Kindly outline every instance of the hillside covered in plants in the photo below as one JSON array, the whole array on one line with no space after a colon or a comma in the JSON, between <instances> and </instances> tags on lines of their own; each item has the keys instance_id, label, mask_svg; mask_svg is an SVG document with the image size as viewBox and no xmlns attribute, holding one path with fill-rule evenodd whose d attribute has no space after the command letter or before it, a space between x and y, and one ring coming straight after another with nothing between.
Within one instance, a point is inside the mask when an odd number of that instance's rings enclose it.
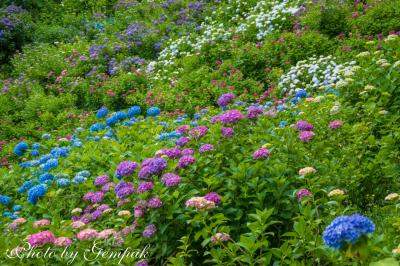
<instances>
[{"instance_id":1,"label":"hillside covered in plants","mask_svg":"<svg viewBox=\"0 0 400 266\"><path fill-rule=\"evenodd\" d=\"M372 265L397 266L400 258L400 0L192 0L87 0L2 0L0 7L0 265Z\"/></svg>"}]
</instances>

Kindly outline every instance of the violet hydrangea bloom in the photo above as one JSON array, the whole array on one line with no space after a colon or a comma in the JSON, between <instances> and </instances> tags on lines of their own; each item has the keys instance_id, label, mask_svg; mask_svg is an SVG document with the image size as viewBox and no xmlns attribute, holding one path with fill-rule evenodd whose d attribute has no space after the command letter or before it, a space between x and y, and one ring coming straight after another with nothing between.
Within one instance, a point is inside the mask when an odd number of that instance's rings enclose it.
<instances>
[{"instance_id":1,"label":"violet hydrangea bloom","mask_svg":"<svg viewBox=\"0 0 400 266\"><path fill-rule=\"evenodd\" d=\"M141 182L138 186L137 191L140 193L145 193L145 192L150 190L153 189L154 185L153 182L145 181L146 182Z\"/></svg>"},{"instance_id":2,"label":"violet hydrangea bloom","mask_svg":"<svg viewBox=\"0 0 400 266\"><path fill-rule=\"evenodd\" d=\"M153 236L157 230L156 226L153 224L149 224L151 225L146 226L142 234L144 237L149 238Z\"/></svg>"},{"instance_id":3,"label":"violet hydrangea bloom","mask_svg":"<svg viewBox=\"0 0 400 266\"><path fill-rule=\"evenodd\" d=\"M195 163L195 161L196 161L194 157L190 155L188 155L181 157L179 160L178 164L178 168L184 168L190 165Z\"/></svg>"},{"instance_id":4,"label":"violet hydrangea bloom","mask_svg":"<svg viewBox=\"0 0 400 266\"><path fill-rule=\"evenodd\" d=\"M135 189L131 182L121 182L117 184L114 189L116 193L118 199L119 198L124 198L130 195L134 192Z\"/></svg>"},{"instance_id":5,"label":"violet hydrangea bloom","mask_svg":"<svg viewBox=\"0 0 400 266\"><path fill-rule=\"evenodd\" d=\"M142 168L139 173L139 178L147 178L153 175L157 175L159 174L166 168L167 164L166 160L162 158L157 158L151 159L153 158L149 158L145 160L142 165Z\"/></svg>"},{"instance_id":6,"label":"violet hydrangea bloom","mask_svg":"<svg viewBox=\"0 0 400 266\"><path fill-rule=\"evenodd\" d=\"M183 126L179 126L175 131L178 133L184 134L185 133L189 131L190 130L190 126L188 125L181 125Z\"/></svg>"},{"instance_id":7,"label":"violet hydrangea bloom","mask_svg":"<svg viewBox=\"0 0 400 266\"><path fill-rule=\"evenodd\" d=\"M250 119L257 119L262 113L263 115L263 109L262 109L259 107L255 105L253 105L249 107L247 111L247 117Z\"/></svg>"},{"instance_id":8,"label":"violet hydrangea bloom","mask_svg":"<svg viewBox=\"0 0 400 266\"><path fill-rule=\"evenodd\" d=\"M311 131L303 131L298 135L299 139L303 142L308 142L314 137L315 133Z\"/></svg>"},{"instance_id":9,"label":"violet hydrangea bloom","mask_svg":"<svg viewBox=\"0 0 400 266\"><path fill-rule=\"evenodd\" d=\"M190 139L186 137L182 137L178 139L176 143L178 146L182 146L181 147L186 145L190 140Z\"/></svg>"},{"instance_id":10,"label":"violet hydrangea bloom","mask_svg":"<svg viewBox=\"0 0 400 266\"><path fill-rule=\"evenodd\" d=\"M302 120L301 120L296 123L296 128L301 131L310 131L314 129L314 126L310 123L306 121Z\"/></svg>"},{"instance_id":11,"label":"violet hydrangea bloom","mask_svg":"<svg viewBox=\"0 0 400 266\"><path fill-rule=\"evenodd\" d=\"M305 197L309 197L313 195L312 194L308 189L301 189L297 191L296 194L297 199L300 201Z\"/></svg>"},{"instance_id":12,"label":"violet hydrangea bloom","mask_svg":"<svg viewBox=\"0 0 400 266\"><path fill-rule=\"evenodd\" d=\"M221 130L221 135L226 138L232 137L234 133L234 129L232 128L226 127L222 127Z\"/></svg>"},{"instance_id":13,"label":"violet hydrangea bloom","mask_svg":"<svg viewBox=\"0 0 400 266\"><path fill-rule=\"evenodd\" d=\"M214 148L215 147L211 144L206 144L202 145L199 149L199 152L202 153L213 150Z\"/></svg>"},{"instance_id":14,"label":"violet hydrangea bloom","mask_svg":"<svg viewBox=\"0 0 400 266\"><path fill-rule=\"evenodd\" d=\"M224 94L217 100L217 104L221 107L224 107L228 105L232 100L236 98L236 96L231 92L229 93Z\"/></svg>"},{"instance_id":15,"label":"violet hydrangea bloom","mask_svg":"<svg viewBox=\"0 0 400 266\"><path fill-rule=\"evenodd\" d=\"M103 175L96 177L96 178L94 182L94 185L97 186L102 186L109 182L109 176L107 175Z\"/></svg>"},{"instance_id":16,"label":"violet hydrangea bloom","mask_svg":"<svg viewBox=\"0 0 400 266\"><path fill-rule=\"evenodd\" d=\"M158 208L162 207L163 204L159 197L152 197L154 198L150 198L147 204L148 207L151 208Z\"/></svg>"},{"instance_id":17,"label":"violet hydrangea bloom","mask_svg":"<svg viewBox=\"0 0 400 266\"><path fill-rule=\"evenodd\" d=\"M206 200L214 202L215 204L219 204L221 201L221 197L218 193L214 192L211 192L204 196L204 197Z\"/></svg>"},{"instance_id":18,"label":"violet hydrangea bloom","mask_svg":"<svg viewBox=\"0 0 400 266\"><path fill-rule=\"evenodd\" d=\"M268 158L270 154L269 150L263 147L257 150L253 153L253 160L262 159Z\"/></svg>"},{"instance_id":19,"label":"violet hydrangea bloom","mask_svg":"<svg viewBox=\"0 0 400 266\"><path fill-rule=\"evenodd\" d=\"M329 128L332 129L336 129L341 128L343 124L342 121L338 120L333 120L335 121L331 121L329 124Z\"/></svg>"},{"instance_id":20,"label":"violet hydrangea bloom","mask_svg":"<svg viewBox=\"0 0 400 266\"><path fill-rule=\"evenodd\" d=\"M175 174L171 173L167 173L163 175L161 179L162 183L164 183L167 187L171 187L176 186L181 182L181 177Z\"/></svg>"},{"instance_id":21,"label":"violet hydrangea bloom","mask_svg":"<svg viewBox=\"0 0 400 266\"><path fill-rule=\"evenodd\" d=\"M128 175L135 171L138 167L137 163L136 163L132 161L124 161L120 163L117 168L116 173L118 176L123 177Z\"/></svg>"},{"instance_id":22,"label":"violet hydrangea bloom","mask_svg":"<svg viewBox=\"0 0 400 266\"><path fill-rule=\"evenodd\" d=\"M208 128L205 126L198 126L194 128L190 131L190 135L192 136L196 139L201 137L208 133Z\"/></svg>"},{"instance_id":23,"label":"violet hydrangea bloom","mask_svg":"<svg viewBox=\"0 0 400 266\"><path fill-rule=\"evenodd\" d=\"M180 158L182 155L182 151L178 148L180 147L174 147L176 148L166 149L162 149L162 151L163 155L165 155L169 157L167 158L173 159Z\"/></svg>"},{"instance_id":24,"label":"violet hydrangea bloom","mask_svg":"<svg viewBox=\"0 0 400 266\"><path fill-rule=\"evenodd\" d=\"M217 122L218 121L225 125L228 124L234 124L238 122L240 120L244 118L243 114L238 110L230 110L222 114L216 116L212 118L211 123Z\"/></svg>"}]
</instances>

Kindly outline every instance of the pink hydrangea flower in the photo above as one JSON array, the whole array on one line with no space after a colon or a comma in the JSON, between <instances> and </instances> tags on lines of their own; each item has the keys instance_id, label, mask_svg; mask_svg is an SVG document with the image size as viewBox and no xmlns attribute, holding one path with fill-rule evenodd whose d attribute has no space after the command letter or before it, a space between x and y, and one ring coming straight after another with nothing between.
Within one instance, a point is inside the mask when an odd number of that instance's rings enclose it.
<instances>
[{"instance_id":1,"label":"pink hydrangea flower","mask_svg":"<svg viewBox=\"0 0 400 266\"><path fill-rule=\"evenodd\" d=\"M54 234L50 231L44 231L34 234L28 235L27 239L28 243L32 246L41 246L47 244L53 244L55 240L55 238Z\"/></svg>"}]
</instances>

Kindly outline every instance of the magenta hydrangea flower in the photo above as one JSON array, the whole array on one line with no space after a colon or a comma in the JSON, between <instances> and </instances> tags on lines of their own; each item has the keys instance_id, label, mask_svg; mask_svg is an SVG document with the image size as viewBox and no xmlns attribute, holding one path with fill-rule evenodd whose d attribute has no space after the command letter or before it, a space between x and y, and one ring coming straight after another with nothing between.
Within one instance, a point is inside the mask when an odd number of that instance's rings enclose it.
<instances>
[{"instance_id":1,"label":"magenta hydrangea flower","mask_svg":"<svg viewBox=\"0 0 400 266\"><path fill-rule=\"evenodd\" d=\"M82 200L86 201L91 199L94 194L94 192L90 191L86 193L82 198Z\"/></svg>"},{"instance_id":2,"label":"magenta hydrangea flower","mask_svg":"<svg viewBox=\"0 0 400 266\"><path fill-rule=\"evenodd\" d=\"M222 127L221 130L221 134L222 136L227 138L232 137L234 133L234 129L232 128L226 127Z\"/></svg>"},{"instance_id":3,"label":"magenta hydrangea flower","mask_svg":"<svg viewBox=\"0 0 400 266\"><path fill-rule=\"evenodd\" d=\"M212 118L211 123L217 122L218 121L225 125L228 124L234 124L238 122L240 120L244 118L243 114L238 110L230 110L222 114L216 116Z\"/></svg>"},{"instance_id":4,"label":"magenta hydrangea flower","mask_svg":"<svg viewBox=\"0 0 400 266\"><path fill-rule=\"evenodd\" d=\"M181 177L175 174L171 173L167 173L163 175L161 179L162 183L164 183L167 187L171 187L176 186L181 182Z\"/></svg>"},{"instance_id":5,"label":"magenta hydrangea flower","mask_svg":"<svg viewBox=\"0 0 400 266\"><path fill-rule=\"evenodd\" d=\"M78 232L77 237L80 240L85 240L93 238L97 238L98 232L96 230L92 229L83 229L82 231Z\"/></svg>"},{"instance_id":6,"label":"magenta hydrangea flower","mask_svg":"<svg viewBox=\"0 0 400 266\"><path fill-rule=\"evenodd\" d=\"M214 146L211 144L206 144L202 145L199 149L199 152L202 153L209 151L214 150Z\"/></svg>"},{"instance_id":7,"label":"magenta hydrangea flower","mask_svg":"<svg viewBox=\"0 0 400 266\"><path fill-rule=\"evenodd\" d=\"M91 201L91 203L98 203L102 201L104 196L104 192L100 191L98 191L94 193L90 199Z\"/></svg>"},{"instance_id":8,"label":"magenta hydrangea flower","mask_svg":"<svg viewBox=\"0 0 400 266\"><path fill-rule=\"evenodd\" d=\"M153 224L149 224L151 225L146 226L142 234L144 237L149 238L153 236L157 230L156 226Z\"/></svg>"},{"instance_id":9,"label":"magenta hydrangea flower","mask_svg":"<svg viewBox=\"0 0 400 266\"><path fill-rule=\"evenodd\" d=\"M147 204L148 207L151 208L158 208L162 207L163 204L160 198L158 197L152 197L154 198L150 198Z\"/></svg>"},{"instance_id":10,"label":"magenta hydrangea flower","mask_svg":"<svg viewBox=\"0 0 400 266\"><path fill-rule=\"evenodd\" d=\"M109 182L109 176L107 175L103 175L96 177L96 178L94 182L94 185L97 186L102 186Z\"/></svg>"},{"instance_id":11,"label":"magenta hydrangea flower","mask_svg":"<svg viewBox=\"0 0 400 266\"><path fill-rule=\"evenodd\" d=\"M27 242L32 246L41 246L47 244L53 244L56 238L55 238L54 234L50 231L43 231L38 233L32 234L27 236Z\"/></svg>"},{"instance_id":12,"label":"magenta hydrangea flower","mask_svg":"<svg viewBox=\"0 0 400 266\"><path fill-rule=\"evenodd\" d=\"M198 126L194 128L190 131L190 135L194 137L193 138L197 139L203 136L208 133L208 128L205 126Z\"/></svg>"},{"instance_id":13,"label":"magenta hydrangea flower","mask_svg":"<svg viewBox=\"0 0 400 266\"><path fill-rule=\"evenodd\" d=\"M144 216L146 208L143 206L135 206L134 209L134 214L135 218L139 218Z\"/></svg>"},{"instance_id":14,"label":"magenta hydrangea flower","mask_svg":"<svg viewBox=\"0 0 400 266\"><path fill-rule=\"evenodd\" d=\"M140 193L145 193L145 192L150 190L153 189L154 185L153 182L147 181L143 182L141 182L138 186L137 191Z\"/></svg>"},{"instance_id":15,"label":"magenta hydrangea flower","mask_svg":"<svg viewBox=\"0 0 400 266\"><path fill-rule=\"evenodd\" d=\"M297 122L296 125L295 125L298 130L303 131L310 131L314 129L314 126L310 123L306 122L308 121L301 120Z\"/></svg>"},{"instance_id":16,"label":"magenta hydrangea flower","mask_svg":"<svg viewBox=\"0 0 400 266\"><path fill-rule=\"evenodd\" d=\"M250 119L257 119L262 113L263 115L263 109L260 108L260 107L253 105L249 107L247 111L247 117Z\"/></svg>"},{"instance_id":17,"label":"magenta hydrangea flower","mask_svg":"<svg viewBox=\"0 0 400 266\"><path fill-rule=\"evenodd\" d=\"M312 194L308 189L301 189L297 191L296 194L297 199L300 201L305 197L309 197L313 195Z\"/></svg>"},{"instance_id":18,"label":"magenta hydrangea flower","mask_svg":"<svg viewBox=\"0 0 400 266\"><path fill-rule=\"evenodd\" d=\"M104 192L106 192L110 191L110 189L114 184L113 182L109 182L103 185L101 190Z\"/></svg>"},{"instance_id":19,"label":"magenta hydrangea flower","mask_svg":"<svg viewBox=\"0 0 400 266\"><path fill-rule=\"evenodd\" d=\"M315 133L311 131L303 131L298 135L299 139L303 142L307 142L309 141L314 137Z\"/></svg>"},{"instance_id":20,"label":"magenta hydrangea flower","mask_svg":"<svg viewBox=\"0 0 400 266\"><path fill-rule=\"evenodd\" d=\"M191 155L188 155L181 157L178 162L178 168L184 168L190 165L195 163L196 161L196 159Z\"/></svg>"},{"instance_id":21,"label":"magenta hydrangea flower","mask_svg":"<svg viewBox=\"0 0 400 266\"><path fill-rule=\"evenodd\" d=\"M68 246L72 244L72 240L70 238L66 237L59 237L55 239L54 244L56 246Z\"/></svg>"},{"instance_id":22,"label":"magenta hydrangea flower","mask_svg":"<svg viewBox=\"0 0 400 266\"><path fill-rule=\"evenodd\" d=\"M267 149L263 147L257 150L253 153L253 160L264 159L269 157L270 153L271 152Z\"/></svg>"},{"instance_id":23,"label":"magenta hydrangea flower","mask_svg":"<svg viewBox=\"0 0 400 266\"><path fill-rule=\"evenodd\" d=\"M232 100L236 98L235 93L234 95L231 91L230 93L223 94L217 101L217 103L220 107L224 107L228 105Z\"/></svg>"},{"instance_id":24,"label":"magenta hydrangea flower","mask_svg":"<svg viewBox=\"0 0 400 266\"><path fill-rule=\"evenodd\" d=\"M117 167L116 174L121 177L126 176L130 174L135 171L138 167L138 164L132 161L122 161Z\"/></svg>"},{"instance_id":25,"label":"magenta hydrangea flower","mask_svg":"<svg viewBox=\"0 0 400 266\"><path fill-rule=\"evenodd\" d=\"M204 197L206 200L214 202L215 204L219 204L221 201L221 197L218 193L214 192L211 192L204 196Z\"/></svg>"},{"instance_id":26,"label":"magenta hydrangea flower","mask_svg":"<svg viewBox=\"0 0 400 266\"><path fill-rule=\"evenodd\" d=\"M329 128L332 129L336 129L341 128L343 124L342 121L338 120L333 120L335 121L331 121L329 124Z\"/></svg>"},{"instance_id":27,"label":"magenta hydrangea flower","mask_svg":"<svg viewBox=\"0 0 400 266\"><path fill-rule=\"evenodd\" d=\"M182 155L193 155L194 154L194 150L191 148L186 148L188 149L183 149L182 151Z\"/></svg>"},{"instance_id":28,"label":"magenta hydrangea flower","mask_svg":"<svg viewBox=\"0 0 400 266\"><path fill-rule=\"evenodd\" d=\"M190 140L189 138L182 136L184 137L179 138L177 142L176 143L177 145L183 147L181 146L185 146Z\"/></svg>"},{"instance_id":29,"label":"magenta hydrangea flower","mask_svg":"<svg viewBox=\"0 0 400 266\"><path fill-rule=\"evenodd\" d=\"M149 266L148 262L144 260L140 260L142 261L138 261L135 265L136 266Z\"/></svg>"},{"instance_id":30,"label":"magenta hydrangea flower","mask_svg":"<svg viewBox=\"0 0 400 266\"><path fill-rule=\"evenodd\" d=\"M185 133L189 131L190 130L190 126L188 125L181 125L183 126L179 126L175 131L178 133L184 134Z\"/></svg>"}]
</instances>

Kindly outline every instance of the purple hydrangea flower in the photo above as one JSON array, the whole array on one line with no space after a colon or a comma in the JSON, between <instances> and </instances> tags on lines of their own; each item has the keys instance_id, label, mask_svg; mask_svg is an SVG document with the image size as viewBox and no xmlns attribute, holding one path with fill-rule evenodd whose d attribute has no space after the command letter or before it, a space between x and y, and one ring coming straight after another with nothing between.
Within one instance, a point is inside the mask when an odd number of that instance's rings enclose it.
<instances>
[{"instance_id":1,"label":"purple hydrangea flower","mask_svg":"<svg viewBox=\"0 0 400 266\"><path fill-rule=\"evenodd\" d=\"M163 175L161 179L162 183L164 183L167 187L171 187L176 186L181 182L181 177L175 174L171 173L167 173Z\"/></svg>"},{"instance_id":2,"label":"purple hydrangea flower","mask_svg":"<svg viewBox=\"0 0 400 266\"><path fill-rule=\"evenodd\" d=\"M312 195L312 193L307 189L301 189L297 191L296 194L297 199L300 201L305 197L313 196Z\"/></svg>"},{"instance_id":3,"label":"purple hydrangea flower","mask_svg":"<svg viewBox=\"0 0 400 266\"><path fill-rule=\"evenodd\" d=\"M240 120L244 118L243 114L240 111L236 110L231 110L216 116L212 118L211 123L217 122L218 121L225 125L228 124L234 124L238 122Z\"/></svg>"},{"instance_id":4,"label":"purple hydrangea flower","mask_svg":"<svg viewBox=\"0 0 400 266\"><path fill-rule=\"evenodd\" d=\"M204 197L206 200L214 202L215 204L219 204L221 201L221 197L218 193L214 192L211 192L204 196Z\"/></svg>"},{"instance_id":5,"label":"purple hydrangea flower","mask_svg":"<svg viewBox=\"0 0 400 266\"><path fill-rule=\"evenodd\" d=\"M147 205L150 208L158 208L162 207L163 204L159 197L152 197L154 198L150 198Z\"/></svg>"},{"instance_id":6,"label":"purple hydrangea flower","mask_svg":"<svg viewBox=\"0 0 400 266\"><path fill-rule=\"evenodd\" d=\"M214 150L214 146L211 144L206 144L202 145L199 149L199 152L202 153L209 151Z\"/></svg>"},{"instance_id":7,"label":"purple hydrangea flower","mask_svg":"<svg viewBox=\"0 0 400 266\"><path fill-rule=\"evenodd\" d=\"M189 138L182 136L184 137L179 138L177 142L176 143L177 145L183 147L181 146L185 146L190 140Z\"/></svg>"},{"instance_id":8,"label":"purple hydrangea flower","mask_svg":"<svg viewBox=\"0 0 400 266\"><path fill-rule=\"evenodd\" d=\"M261 148L257 150L253 153L253 160L268 158L270 154L269 150L265 148L261 147L263 148Z\"/></svg>"},{"instance_id":9,"label":"purple hydrangea flower","mask_svg":"<svg viewBox=\"0 0 400 266\"><path fill-rule=\"evenodd\" d=\"M116 172L117 175L121 177L126 176L130 174L135 171L138 167L138 164L132 161L122 161L118 166Z\"/></svg>"},{"instance_id":10,"label":"purple hydrangea flower","mask_svg":"<svg viewBox=\"0 0 400 266\"><path fill-rule=\"evenodd\" d=\"M153 236L157 230L156 226L153 224L149 224L151 225L146 226L142 234L144 237L149 238Z\"/></svg>"},{"instance_id":11,"label":"purple hydrangea flower","mask_svg":"<svg viewBox=\"0 0 400 266\"><path fill-rule=\"evenodd\" d=\"M299 135L299 139L303 142L307 142L311 140L314 137L315 133L311 131L302 131Z\"/></svg>"},{"instance_id":12,"label":"purple hydrangea flower","mask_svg":"<svg viewBox=\"0 0 400 266\"><path fill-rule=\"evenodd\" d=\"M224 94L217 100L217 104L221 107L224 107L228 105L232 100L236 98L236 96L231 92L229 93Z\"/></svg>"},{"instance_id":13,"label":"purple hydrangea flower","mask_svg":"<svg viewBox=\"0 0 400 266\"><path fill-rule=\"evenodd\" d=\"M223 127L221 129L221 134L222 136L227 138L232 137L234 133L234 129L233 128Z\"/></svg>"},{"instance_id":14,"label":"purple hydrangea flower","mask_svg":"<svg viewBox=\"0 0 400 266\"><path fill-rule=\"evenodd\" d=\"M145 193L145 192L150 190L153 189L154 185L153 182L147 181L143 182L141 182L138 187L137 189L139 193Z\"/></svg>"},{"instance_id":15,"label":"purple hydrangea flower","mask_svg":"<svg viewBox=\"0 0 400 266\"><path fill-rule=\"evenodd\" d=\"M94 185L97 186L102 186L109 182L109 176L107 175L104 175L96 177L95 182L94 180Z\"/></svg>"},{"instance_id":16,"label":"purple hydrangea flower","mask_svg":"<svg viewBox=\"0 0 400 266\"><path fill-rule=\"evenodd\" d=\"M180 149L178 148L180 147L175 147L177 148L167 149L163 149L162 152L164 155L168 156L168 158L173 159L180 158L182 155L182 153Z\"/></svg>"},{"instance_id":17,"label":"purple hydrangea flower","mask_svg":"<svg viewBox=\"0 0 400 266\"><path fill-rule=\"evenodd\" d=\"M181 157L179 160L178 164L178 168L184 168L190 165L195 163L195 161L196 161L194 157L190 155L188 155Z\"/></svg>"},{"instance_id":18,"label":"purple hydrangea flower","mask_svg":"<svg viewBox=\"0 0 400 266\"><path fill-rule=\"evenodd\" d=\"M301 131L310 131L314 129L314 126L310 123L306 122L308 121L301 120L296 123L296 128Z\"/></svg>"},{"instance_id":19,"label":"purple hydrangea flower","mask_svg":"<svg viewBox=\"0 0 400 266\"><path fill-rule=\"evenodd\" d=\"M257 119L262 113L263 115L263 109L260 108L260 107L253 105L249 107L247 111L247 117L250 119Z\"/></svg>"},{"instance_id":20,"label":"purple hydrangea flower","mask_svg":"<svg viewBox=\"0 0 400 266\"><path fill-rule=\"evenodd\" d=\"M118 199L119 198L124 198L130 195L134 192L135 189L131 182L121 182L117 184L114 189L116 193Z\"/></svg>"},{"instance_id":21,"label":"purple hydrangea flower","mask_svg":"<svg viewBox=\"0 0 400 266\"><path fill-rule=\"evenodd\" d=\"M190 135L194 137L193 138L197 139L203 136L208 133L208 128L205 126L198 126L194 128L190 131Z\"/></svg>"}]
</instances>

